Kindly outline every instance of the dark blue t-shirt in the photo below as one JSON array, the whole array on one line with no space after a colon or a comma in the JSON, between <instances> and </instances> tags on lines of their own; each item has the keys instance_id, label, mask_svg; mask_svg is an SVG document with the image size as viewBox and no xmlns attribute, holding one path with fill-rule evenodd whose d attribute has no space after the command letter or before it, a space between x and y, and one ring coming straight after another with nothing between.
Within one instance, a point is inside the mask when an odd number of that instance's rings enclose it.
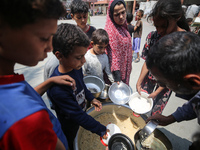
<instances>
[{"instance_id":1,"label":"dark blue t-shirt","mask_svg":"<svg viewBox=\"0 0 200 150\"><path fill-rule=\"evenodd\" d=\"M68 75L74 79L76 83L76 90L71 90L73 89L69 86L63 85L55 85L50 88L47 92L48 95L50 99L55 105L55 106L59 108L59 114L65 115L65 119L71 119L78 124L88 130L101 136L103 136L106 132L106 127L87 114L85 111L86 107L86 99L91 102L94 98L94 97L84 84L83 77L82 69L77 70L73 70L69 72L64 74L59 72L57 66L52 75L52 76L67 75Z\"/></svg>"}]
</instances>

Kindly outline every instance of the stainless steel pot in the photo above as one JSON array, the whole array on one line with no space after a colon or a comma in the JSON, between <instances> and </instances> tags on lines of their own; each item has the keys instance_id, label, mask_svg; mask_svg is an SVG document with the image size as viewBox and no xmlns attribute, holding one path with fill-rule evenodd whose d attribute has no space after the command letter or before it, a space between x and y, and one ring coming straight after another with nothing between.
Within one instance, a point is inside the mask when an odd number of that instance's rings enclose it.
<instances>
[{"instance_id":1,"label":"stainless steel pot","mask_svg":"<svg viewBox=\"0 0 200 150\"><path fill-rule=\"evenodd\" d=\"M88 88L95 98L98 98L103 90L104 90L105 86L105 84L103 80L100 80L102 79L96 76L90 75L88 75L84 77L83 80L87 88Z\"/></svg>"},{"instance_id":2,"label":"stainless steel pot","mask_svg":"<svg viewBox=\"0 0 200 150\"><path fill-rule=\"evenodd\" d=\"M138 127L143 128L146 124L144 119L143 120L143 116L145 118L146 117L142 115L138 117L134 117L132 109L127 105L119 105L112 103L103 103L102 106L103 106L101 111L99 112L95 111L94 107L91 107L87 112L90 116L95 117L101 114L102 113L111 113L115 112L116 116L118 114L126 116L131 118L131 119L135 124ZM83 132L83 130L81 127L77 133L74 143L74 149L76 150L80 150L81 148L79 147L80 143L79 143L81 136ZM165 135L164 134L160 134L161 136L159 138L167 139L167 141L169 141ZM133 136L134 138L134 134L133 132ZM161 131L159 132L158 130L159 134ZM169 142L168 142L168 143L172 144Z\"/></svg>"}]
</instances>

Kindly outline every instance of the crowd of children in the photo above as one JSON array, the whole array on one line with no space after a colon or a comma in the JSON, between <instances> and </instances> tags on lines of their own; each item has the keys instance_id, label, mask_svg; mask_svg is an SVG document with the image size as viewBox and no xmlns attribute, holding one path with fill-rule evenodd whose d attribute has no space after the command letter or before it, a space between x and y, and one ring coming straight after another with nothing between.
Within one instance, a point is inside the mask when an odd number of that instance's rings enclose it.
<instances>
[{"instance_id":1,"label":"crowd of children","mask_svg":"<svg viewBox=\"0 0 200 150\"><path fill-rule=\"evenodd\" d=\"M132 69L132 57L133 53L137 53L136 63L140 61L140 57L139 53L143 26L142 19L144 13L141 9L137 11L137 21L135 25L131 24L133 18L133 14L126 14L126 5L124 0L111 0L109 3L105 29L97 29L87 24L88 15L89 9L87 3L81 0L74 0L70 6L72 19L76 21L76 25L68 24L60 24L57 28L57 22L58 18L64 15L65 10L62 3L58 0L28 0L24 1L16 0L2 0L0 3L0 127L0 149L6 150L13 149L35 149L39 150L48 149L58 149L62 150L67 149L73 150L75 137L80 126L106 139L106 133L110 131L104 126L86 113L87 102L89 102L94 106L96 111L101 111L102 105L100 101L95 98L87 88L83 80L84 75L94 75L100 77L103 81L106 75L111 83L121 81L129 85L130 76ZM148 17L150 21L152 19L157 30L148 34L144 48L141 57L146 60L142 68L136 87L138 92L145 91L154 101L154 105L152 111L148 120L153 119L159 120L160 125L167 125L176 121L189 120L197 117L199 122L199 71L196 57L199 56L198 50L199 40L197 36L187 32L189 28L181 7L181 2L178 0L159 0ZM24 75L14 74L14 65L18 63L29 66L35 66L40 61L47 57L47 52L53 51L53 56L46 62L44 69L44 82L33 89L24 79ZM197 94L189 103L180 108L173 114L167 117L161 115L161 114L171 95L172 89L179 94ZM189 59L197 64L190 64L195 69L187 68L188 71L186 75L182 66L174 67L182 63L177 63L173 60L165 58L175 52L182 57L188 56ZM41 97L46 91L52 105L56 112L57 119L53 114L46 106ZM183 55L178 50L183 49L188 52L193 51L194 58L189 55ZM182 38L183 42L172 43L178 38ZM167 70L163 69L164 59ZM174 72L170 72L170 68L175 67ZM7 11L8 6L13 11ZM171 81L178 83L174 86ZM191 48L186 44L191 43ZM181 60L175 57L177 62ZM166 83L169 79L170 84ZM170 39L174 37L174 41ZM171 49L167 49L169 45Z\"/></svg>"}]
</instances>

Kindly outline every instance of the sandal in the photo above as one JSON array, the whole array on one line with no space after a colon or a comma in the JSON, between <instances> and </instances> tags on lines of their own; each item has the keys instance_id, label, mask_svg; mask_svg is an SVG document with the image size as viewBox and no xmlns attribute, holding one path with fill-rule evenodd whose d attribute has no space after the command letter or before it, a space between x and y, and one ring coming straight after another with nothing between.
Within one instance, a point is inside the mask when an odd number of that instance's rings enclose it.
<instances>
[{"instance_id":1,"label":"sandal","mask_svg":"<svg viewBox=\"0 0 200 150\"><path fill-rule=\"evenodd\" d=\"M140 58L137 58L133 61L136 63L140 61Z\"/></svg>"}]
</instances>

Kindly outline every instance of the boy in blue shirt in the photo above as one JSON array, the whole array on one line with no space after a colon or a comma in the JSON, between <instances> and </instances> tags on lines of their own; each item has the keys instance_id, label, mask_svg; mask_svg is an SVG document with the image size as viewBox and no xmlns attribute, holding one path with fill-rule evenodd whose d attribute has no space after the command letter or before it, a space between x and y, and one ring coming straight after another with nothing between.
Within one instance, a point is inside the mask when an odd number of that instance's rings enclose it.
<instances>
[{"instance_id":1,"label":"boy in blue shirt","mask_svg":"<svg viewBox=\"0 0 200 150\"><path fill-rule=\"evenodd\" d=\"M85 58L84 56L90 43L89 39L85 33L78 27L74 25L68 24L60 24L56 33L53 38L53 45L54 51L53 51L55 55L59 61L59 65L55 69L52 76L68 75L74 79L76 83L76 87L74 91L70 86L57 85L53 85L47 92L48 96L54 105L57 116L61 124L63 131L67 138L69 145L70 150L73 150L73 145L74 139L78 130L79 126L81 126L90 131L97 134L102 137L106 139L106 127L98 122L90 116L85 112L86 108L86 103L87 103L86 99L91 102L94 106L96 111L100 111L102 108L101 102L94 98L94 97L86 87L84 83L83 78L82 67L85 62Z\"/></svg>"},{"instance_id":2,"label":"boy in blue shirt","mask_svg":"<svg viewBox=\"0 0 200 150\"><path fill-rule=\"evenodd\" d=\"M89 8L87 3L81 0L73 0L70 6L71 12L71 16L74 21L75 19L76 24L84 31L89 38L89 40L91 40L92 34L96 29L96 28L87 24L88 12ZM58 61L54 55L52 55L49 59L45 65L44 70L44 80L48 79L51 75L55 68L58 64ZM88 47L88 49L92 48L92 44L91 43ZM50 104L52 107L51 101Z\"/></svg>"}]
</instances>

